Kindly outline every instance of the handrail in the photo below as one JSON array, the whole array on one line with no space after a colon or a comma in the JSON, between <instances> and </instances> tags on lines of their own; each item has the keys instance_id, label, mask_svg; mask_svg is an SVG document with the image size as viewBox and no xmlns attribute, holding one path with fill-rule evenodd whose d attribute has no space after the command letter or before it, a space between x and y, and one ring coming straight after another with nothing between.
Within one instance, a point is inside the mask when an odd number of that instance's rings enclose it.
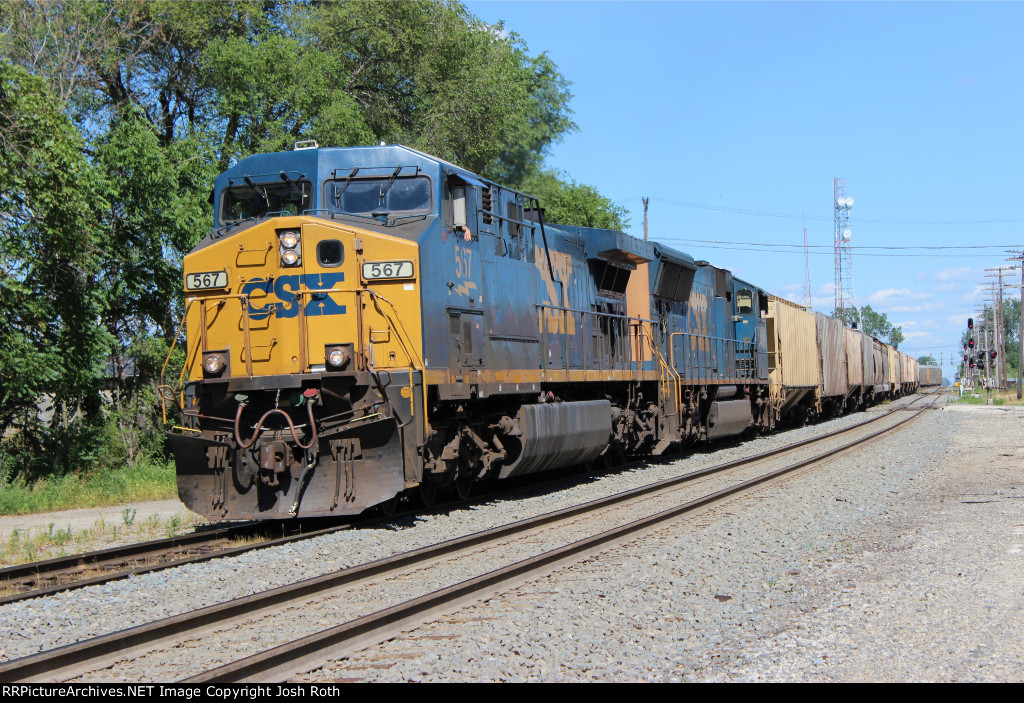
<instances>
[{"instance_id":1,"label":"handrail","mask_svg":"<svg viewBox=\"0 0 1024 703\"><path fill-rule=\"evenodd\" d=\"M745 375L739 375L735 377L753 378L756 372L757 352L755 341L747 342L725 337L698 334L684 331L669 333L670 365L676 369L675 346L673 338L679 336L698 341L698 346L696 350L691 349L690 354L694 351L717 355L726 357L718 368L728 367L739 371L735 362L744 355L749 355L751 360L752 364ZM714 380L717 375L713 371L709 372L710 364L697 364L696 373L696 378L700 380ZM716 377L724 376L720 370Z\"/></svg>"},{"instance_id":2,"label":"handrail","mask_svg":"<svg viewBox=\"0 0 1024 703\"><path fill-rule=\"evenodd\" d=\"M569 315L580 315L580 326L584 328L587 316L604 319L611 323L615 323L626 328L620 332L620 339L627 339L630 333L628 328L636 324L646 323L652 325L658 325L655 321L644 318L612 313L590 310L577 309L546 303L535 304L538 314L538 323L541 333L542 353L548 350L548 332L544 311L560 314L562 333L554 333L561 334L561 347L562 361L561 370L568 372L571 368L569 351L568 336L564 331L568 329ZM586 363L587 359L587 342L583 341L580 346L582 353L582 363L581 370L589 370ZM618 354L614 350L608 355L610 371L614 368ZM636 360L630 358L619 360L625 363L635 364ZM591 360L596 364L599 360L595 359ZM547 367L542 361L542 369ZM633 368L635 371L644 369Z\"/></svg>"},{"instance_id":3,"label":"handrail","mask_svg":"<svg viewBox=\"0 0 1024 703\"><path fill-rule=\"evenodd\" d=\"M304 313L305 307L301 301L303 297L336 293L351 294L356 296L369 295L374 302L374 307L393 332L400 348L405 355L411 372L419 372L423 399L423 430L426 437L427 425L427 390L424 364L415 351L415 344L401 321L394 303L372 289L366 288L332 288L328 289L306 289L295 291L299 332L299 366L304 372L308 364L306 318ZM241 304L240 314L243 324L243 345L247 376L253 377L251 346L250 316L248 302L250 296L246 294L225 294L189 298L175 339L164 365L165 370L193 303L201 302L201 344L205 349L206 329L205 311L208 303L238 299ZM409 374L410 415L415 415L413 373ZM178 382L182 408L184 406L183 383L189 364L187 359ZM360 328L356 340L359 358L365 358L365 345ZM161 400L166 423L166 399ZM390 308L390 313L382 307L381 302Z\"/></svg>"},{"instance_id":4,"label":"handrail","mask_svg":"<svg viewBox=\"0 0 1024 703\"><path fill-rule=\"evenodd\" d=\"M173 398L174 389L170 385L165 383L165 374L169 363L177 344L178 340L185 325L189 309L196 298L187 299L185 309L176 330L168 353L160 372L160 383L158 386L158 391L161 397L161 405L163 424L167 424L166 405L167 399L161 391L161 389L166 388L170 390ZM178 380L178 389L181 396L181 402L179 407L184 408L184 399L183 380L185 372L188 366L187 356Z\"/></svg>"},{"instance_id":5,"label":"handrail","mask_svg":"<svg viewBox=\"0 0 1024 703\"><path fill-rule=\"evenodd\" d=\"M571 313L577 313L601 317L605 317L626 320L633 322L644 322L657 325L659 324L656 320L613 313L608 313L591 310L575 309L547 303L539 303L534 307L541 308L546 308Z\"/></svg>"},{"instance_id":6,"label":"handrail","mask_svg":"<svg viewBox=\"0 0 1024 703\"><path fill-rule=\"evenodd\" d=\"M674 396L675 408L673 413L667 413L665 417L670 417L674 415L681 415L681 398L682 382L680 374L676 371L674 367L667 364L658 346L654 344L653 335L645 333L642 325L636 325L636 328L642 338L646 339L661 370L661 377L660 384L671 383L674 391Z\"/></svg>"}]
</instances>

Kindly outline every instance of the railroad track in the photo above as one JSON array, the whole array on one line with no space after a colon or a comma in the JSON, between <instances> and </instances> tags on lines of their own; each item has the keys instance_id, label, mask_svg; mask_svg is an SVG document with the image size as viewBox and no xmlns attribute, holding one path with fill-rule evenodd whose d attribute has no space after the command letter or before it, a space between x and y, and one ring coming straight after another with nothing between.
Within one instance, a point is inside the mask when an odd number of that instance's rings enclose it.
<instances>
[{"instance_id":1,"label":"railroad track","mask_svg":"<svg viewBox=\"0 0 1024 703\"><path fill-rule=\"evenodd\" d=\"M310 529L301 525L286 528L288 533L274 539L267 536L271 522L247 522L183 535L0 568L0 606L153 572L221 558L237 556L253 550L284 545L349 529L371 526L379 522L466 506L465 500L440 501L428 510L422 508L398 512L389 517L344 518L344 523L322 528ZM483 502L521 487L515 484L475 495L470 504ZM555 487L567 482L563 477L544 482L532 481L534 487ZM321 525L329 520L320 518L314 522Z\"/></svg>"},{"instance_id":2,"label":"railroad track","mask_svg":"<svg viewBox=\"0 0 1024 703\"><path fill-rule=\"evenodd\" d=\"M158 655L168 649L201 651L206 666L223 658L227 662L186 681L279 681L297 672L314 668L329 656L335 658L383 640L426 619L451 610L491 592L548 571L619 542L629 540L668 521L828 459L905 424L927 409L928 405L890 425L825 452L804 457L762 474L753 469L766 459L799 453L825 440L862 429L904 409L897 407L866 422L747 459L730 462L591 502L359 566L84 641L0 665L0 680L66 680L103 670L123 660ZM248 657L216 652L216 639L226 642L232 639L278 645ZM382 608L365 605L359 614L357 601L384 583L382 589L401 600ZM696 496L681 496L683 487L706 487L707 481L739 473L729 484ZM615 525L579 540L580 530L600 514ZM532 540L534 553L493 568L512 550ZM451 584L438 576L461 573L468 562L476 565L475 574ZM344 623L322 629L323 610ZM236 633L259 622L259 637ZM117 667L103 673L117 679ZM633 519L642 505L645 515Z\"/></svg>"},{"instance_id":3,"label":"railroad track","mask_svg":"<svg viewBox=\"0 0 1024 703\"><path fill-rule=\"evenodd\" d=\"M7 604L93 585L101 584L143 574L205 561L216 558L237 556L253 550L283 545L348 529L378 522L377 517L348 520L345 524L311 530L301 525L287 528L288 533L276 538L269 538L266 533L267 523L242 523L164 539L154 540L80 554L0 568L0 606ZM508 490L504 488L476 496L473 502L485 501ZM461 505L461 501L440 502L433 510L442 510ZM563 477L545 483L556 486L565 482ZM408 510L393 517L399 518L416 513Z\"/></svg>"},{"instance_id":4,"label":"railroad track","mask_svg":"<svg viewBox=\"0 0 1024 703\"><path fill-rule=\"evenodd\" d=\"M348 528L349 524L313 530L296 527L288 529L289 534L276 538L267 537L268 524L248 522L163 539L153 540L85 553L6 567L0 570L0 605L16 602L92 585L100 584L142 574L223 557L239 555L252 550L288 543Z\"/></svg>"}]
</instances>

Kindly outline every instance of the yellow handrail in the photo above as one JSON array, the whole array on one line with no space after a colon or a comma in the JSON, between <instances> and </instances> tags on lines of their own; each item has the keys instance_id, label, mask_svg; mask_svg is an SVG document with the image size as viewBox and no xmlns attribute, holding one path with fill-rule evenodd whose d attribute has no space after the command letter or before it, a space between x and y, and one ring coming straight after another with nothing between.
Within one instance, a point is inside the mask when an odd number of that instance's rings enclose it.
<instances>
[{"instance_id":1,"label":"yellow handrail","mask_svg":"<svg viewBox=\"0 0 1024 703\"><path fill-rule=\"evenodd\" d=\"M350 289L332 288L328 289L308 289L295 291L299 313L297 322L299 329L300 363L303 371L307 364L305 317L302 313L304 307L299 300L305 296L336 293L351 294L357 297L368 294L374 302L374 307L395 335L399 345L406 356L409 368L420 373L423 402L423 429L425 437L427 430L427 395L425 366L416 353L413 341L403 325L393 302L371 289ZM250 348L248 294L227 294L189 298L171 349L165 361L161 376L161 387L165 387L173 393L174 389L163 382L165 371L192 304L201 301L205 311L206 303L240 299L243 322L243 345L246 350ZM183 383L189 364L185 361L178 382L181 405L184 408ZM413 374L409 373L409 385L410 415L415 415ZM366 350L361 329L357 337L358 353L362 359ZM252 376L251 354L246 354L246 374ZM166 423L166 398L161 394L164 419ZM382 308L381 301L389 308L390 312ZM205 324L201 324L203 335L205 339Z\"/></svg>"},{"instance_id":2,"label":"yellow handrail","mask_svg":"<svg viewBox=\"0 0 1024 703\"><path fill-rule=\"evenodd\" d=\"M678 414L681 410L681 377L672 366L666 363L664 357L654 343L653 335L645 333L642 325L636 325L641 337L645 339L659 365L661 372L661 384L671 383L674 387L675 413Z\"/></svg>"}]
</instances>

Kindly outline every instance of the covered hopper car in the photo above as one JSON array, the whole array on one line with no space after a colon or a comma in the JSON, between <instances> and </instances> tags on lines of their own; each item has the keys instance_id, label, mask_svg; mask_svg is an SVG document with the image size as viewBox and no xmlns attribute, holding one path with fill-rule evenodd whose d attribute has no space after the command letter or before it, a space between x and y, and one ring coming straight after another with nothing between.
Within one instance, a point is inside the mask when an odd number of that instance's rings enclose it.
<instances>
[{"instance_id":1,"label":"covered hopper car","mask_svg":"<svg viewBox=\"0 0 1024 703\"><path fill-rule=\"evenodd\" d=\"M215 228L184 260L186 356L180 395L183 427L170 434L181 499L190 509L214 520L357 514L376 505L388 513L403 494L431 503L440 488L465 498L476 480L514 477L568 465L592 465L663 453L689 444L837 414L916 389L918 371L903 354L830 318L810 313L720 268L663 245L615 231L548 223L537 200L414 149L393 146L303 149L248 157L217 177L214 192Z\"/></svg>"}]
</instances>

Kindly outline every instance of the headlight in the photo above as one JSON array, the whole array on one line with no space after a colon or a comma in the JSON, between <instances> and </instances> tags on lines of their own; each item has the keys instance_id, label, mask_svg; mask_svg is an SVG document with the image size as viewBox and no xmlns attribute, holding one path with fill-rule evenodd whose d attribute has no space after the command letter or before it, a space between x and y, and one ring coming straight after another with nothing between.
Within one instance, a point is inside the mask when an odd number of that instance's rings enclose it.
<instances>
[{"instance_id":1,"label":"headlight","mask_svg":"<svg viewBox=\"0 0 1024 703\"><path fill-rule=\"evenodd\" d=\"M331 367L338 368L344 367L349 362L349 355L346 349L342 347L328 347L326 350L326 360Z\"/></svg>"},{"instance_id":2,"label":"headlight","mask_svg":"<svg viewBox=\"0 0 1024 703\"><path fill-rule=\"evenodd\" d=\"M280 247L281 265L288 267L300 266L301 260L300 232L296 230L285 230L278 232Z\"/></svg>"},{"instance_id":3,"label":"headlight","mask_svg":"<svg viewBox=\"0 0 1024 703\"><path fill-rule=\"evenodd\" d=\"M226 363L224 355L222 353L214 352L212 353L205 353L203 357L203 368L208 375L216 375L224 370Z\"/></svg>"}]
</instances>

